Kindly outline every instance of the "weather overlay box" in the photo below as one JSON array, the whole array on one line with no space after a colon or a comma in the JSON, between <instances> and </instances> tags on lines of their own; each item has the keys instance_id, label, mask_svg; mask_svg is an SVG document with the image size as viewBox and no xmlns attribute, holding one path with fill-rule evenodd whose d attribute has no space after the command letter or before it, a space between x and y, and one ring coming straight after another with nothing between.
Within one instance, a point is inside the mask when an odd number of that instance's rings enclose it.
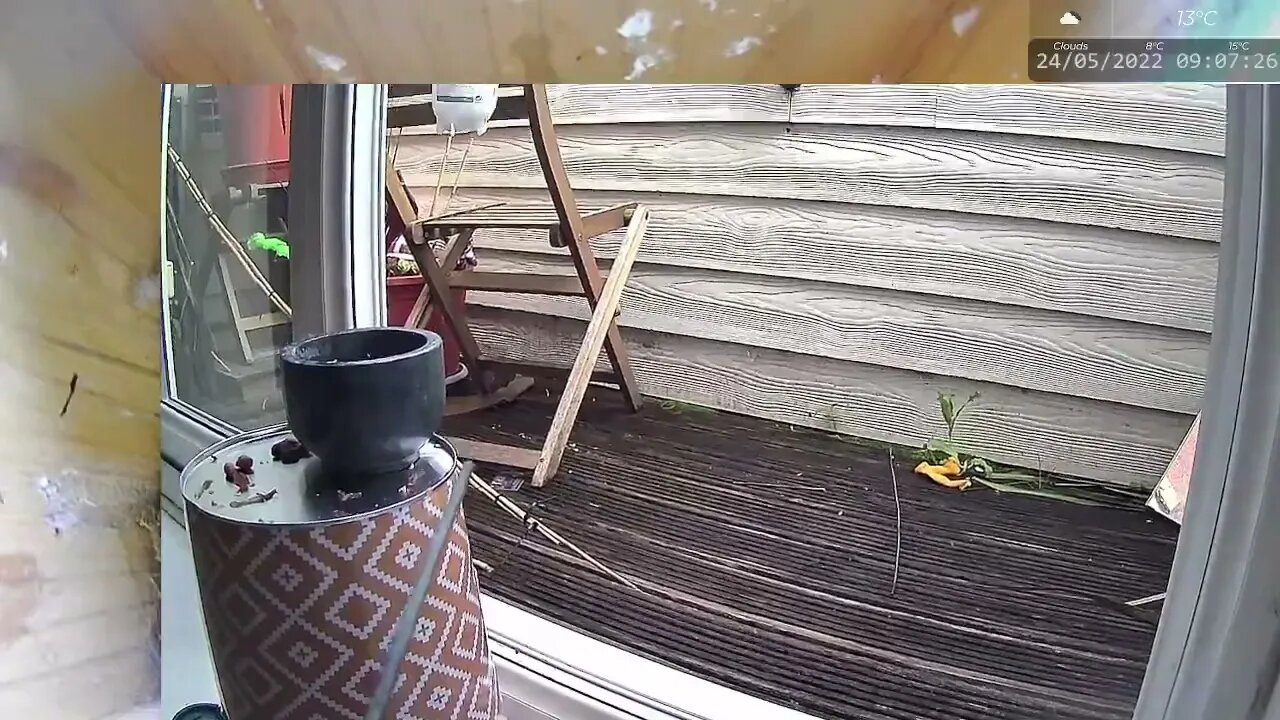
<instances>
[{"instance_id":1,"label":"weather overlay box","mask_svg":"<svg viewBox=\"0 0 1280 720\"><path fill-rule=\"evenodd\" d=\"M1280 82L1280 38L1191 38L1165 39L1103 38L1099 39L1035 39L1029 44L1028 73L1032 82L1059 82L1063 83L1106 82L1271 83Z\"/></svg>"},{"instance_id":2,"label":"weather overlay box","mask_svg":"<svg viewBox=\"0 0 1280 720\"><path fill-rule=\"evenodd\" d=\"M1056 83L1125 82L1162 83L1280 83L1280 37L1243 37L1239 31L1245 28L1259 29L1258 18L1242 16L1240 4L1203 2L1196 8L1173 9L1158 18L1140 17L1132 13L1133 4L1100 0L1071 4L1057 0L1049 0L1035 7L1027 56L1029 79L1034 82Z\"/></svg>"}]
</instances>

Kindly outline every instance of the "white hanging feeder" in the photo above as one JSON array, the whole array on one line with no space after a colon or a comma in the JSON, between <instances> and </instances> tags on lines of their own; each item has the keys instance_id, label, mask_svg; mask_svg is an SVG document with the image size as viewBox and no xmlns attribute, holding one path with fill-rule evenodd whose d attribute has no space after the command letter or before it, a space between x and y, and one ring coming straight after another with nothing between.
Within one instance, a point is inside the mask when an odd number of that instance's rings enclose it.
<instances>
[{"instance_id":1,"label":"white hanging feeder","mask_svg":"<svg viewBox=\"0 0 1280 720\"><path fill-rule=\"evenodd\" d=\"M499 84L460 84L456 85L436 84L434 88L433 108L436 119L437 133L451 135L471 133L482 135L486 131L488 123L496 110Z\"/></svg>"},{"instance_id":2,"label":"white hanging feeder","mask_svg":"<svg viewBox=\"0 0 1280 720\"><path fill-rule=\"evenodd\" d=\"M432 105L436 120L437 133L447 135L441 166L428 215L434 216L449 154L454 136L460 134L470 134L451 188L442 212L446 211L453 199L474 138L485 133L489 121L496 110L499 84L434 84Z\"/></svg>"}]
</instances>

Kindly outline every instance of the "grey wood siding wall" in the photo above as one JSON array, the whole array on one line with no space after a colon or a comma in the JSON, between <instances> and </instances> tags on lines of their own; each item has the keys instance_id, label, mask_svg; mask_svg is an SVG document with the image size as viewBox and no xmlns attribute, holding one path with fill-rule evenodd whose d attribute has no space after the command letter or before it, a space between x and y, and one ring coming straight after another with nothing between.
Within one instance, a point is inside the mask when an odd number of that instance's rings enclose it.
<instances>
[{"instance_id":1,"label":"grey wood siding wall","mask_svg":"<svg viewBox=\"0 0 1280 720\"><path fill-rule=\"evenodd\" d=\"M791 99L777 86L558 85L548 88L566 165L584 204L639 200L655 209L619 318L646 393L878 440L915 444L940 431L935 392L983 393L957 432L962 442L996 460L1127 485L1153 485L1199 407L1210 336L1221 215L1225 104L1221 86L805 86ZM469 307L483 347L498 357L572 360L588 313L583 300L474 292ZM527 126L508 120L473 142L456 204L546 196ZM539 237L492 231L476 235L481 263L488 270L572 271L565 254ZM420 197L431 196L445 141L422 127L398 138L397 164ZM612 258L621 235L599 240L601 258ZM465 139L453 151L444 185L452 182Z\"/></svg>"}]
</instances>

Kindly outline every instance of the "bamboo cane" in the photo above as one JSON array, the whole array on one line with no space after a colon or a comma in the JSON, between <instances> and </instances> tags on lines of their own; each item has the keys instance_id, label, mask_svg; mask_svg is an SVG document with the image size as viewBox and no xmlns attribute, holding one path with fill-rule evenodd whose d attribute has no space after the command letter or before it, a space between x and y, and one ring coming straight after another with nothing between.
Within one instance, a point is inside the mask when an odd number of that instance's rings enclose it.
<instances>
[{"instance_id":1,"label":"bamboo cane","mask_svg":"<svg viewBox=\"0 0 1280 720\"><path fill-rule=\"evenodd\" d=\"M448 156L453 142L454 134L452 128L446 138L446 144L443 153L440 167L434 189L428 215L431 216L435 214L435 208L443 182L444 174L446 169Z\"/></svg>"},{"instance_id":2,"label":"bamboo cane","mask_svg":"<svg viewBox=\"0 0 1280 720\"><path fill-rule=\"evenodd\" d=\"M469 152L474 142L475 135L473 134L468 137L468 142L461 157L459 167L454 176L450 191L441 210L442 214L447 213L450 205L453 200L466 164Z\"/></svg>"},{"instance_id":3,"label":"bamboo cane","mask_svg":"<svg viewBox=\"0 0 1280 720\"><path fill-rule=\"evenodd\" d=\"M486 481L472 472L469 482L472 487L495 503L500 508L537 532L552 543L568 549L603 574L631 589L640 591L636 585L603 564L550 528L541 520L531 516L518 505L500 493Z\"/></svg>"}]
</instances>

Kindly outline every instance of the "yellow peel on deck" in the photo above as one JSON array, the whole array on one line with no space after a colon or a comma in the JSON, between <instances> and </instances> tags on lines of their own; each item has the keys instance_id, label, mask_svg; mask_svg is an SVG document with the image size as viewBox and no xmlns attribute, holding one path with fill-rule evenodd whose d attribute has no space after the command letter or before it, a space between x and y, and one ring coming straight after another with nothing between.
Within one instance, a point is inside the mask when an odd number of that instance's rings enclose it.
<instances>
[{"instance_id":1,"label":"yellow peel on deck","mask_svg":"<svg viewBox=\"0 0 1280 720\"><path fill-rule=\"evenodd\" d=\"M971 483L967 478L951 477L949 471L953 463L955 464L955 475L959 473L958 463L953 458L943 465L931 465L926 462L919 463L915 468L915 472L926 476L936 483L946 487L963 490L969 489Z\"/></svg>"},{"instance_id":2,"label":"yellow peel on deck","mask_svg":"<svg viewBox=\"0 0 1280 720\"><path fill-rule=\"evenodd\" d=\"M962 471L960 463L956 457L949 457L941 466L932 466L943 474L950 477L956 477L960 476Z\"/></svg>"}]
</instances>

